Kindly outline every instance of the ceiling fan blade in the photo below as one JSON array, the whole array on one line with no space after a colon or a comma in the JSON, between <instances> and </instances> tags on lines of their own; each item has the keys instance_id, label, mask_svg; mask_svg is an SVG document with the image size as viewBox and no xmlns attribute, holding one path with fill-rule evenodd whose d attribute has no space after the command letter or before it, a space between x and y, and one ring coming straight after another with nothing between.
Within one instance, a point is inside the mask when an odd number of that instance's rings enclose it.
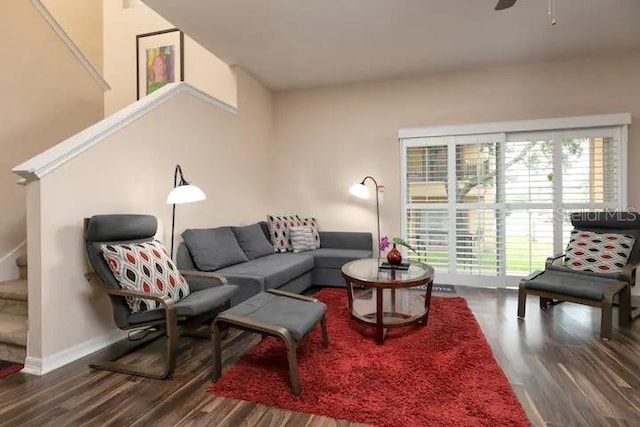
<instances>
[{"instance_id":1,"label":"ceiling fan blade","mask_svg":"<svg viewBox=\"0 0 640 427\"><path fill-rule=\"evenodd\" d=\"M515 4L517 0L499 0L495 8L495 10L503 10L511 7Z\"/></svg>"}]
</instances>

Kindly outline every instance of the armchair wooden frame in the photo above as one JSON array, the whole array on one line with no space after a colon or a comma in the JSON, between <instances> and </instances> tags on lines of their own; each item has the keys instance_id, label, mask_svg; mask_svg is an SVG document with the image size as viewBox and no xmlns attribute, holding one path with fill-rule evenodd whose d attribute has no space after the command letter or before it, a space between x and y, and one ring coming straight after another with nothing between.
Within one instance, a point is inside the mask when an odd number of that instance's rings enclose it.
<instances>
[{"instance_id":1,"label":"armchair wooden frame","mask_svg":"<svg viewBox=\"0 0 640 427\"><path fill-rule=\"evenodd\" d=\"M105 242L132 243L150 241L155 236L157 229L157 219L150 215L124 214L107 214L84 219L87 261L90 271L84 275L96 292L109 296L116 326L121 330L147 332L142 337L119 342L111 346L105 351L107 360L92 362L89 367L157 379L164 379L172 376L176 363L176 354L178 347L178 337L183 336L211 339L211 325L217 314L230 307L230 298L237 289L236 285L230 285L225 277L215 273L196 271L186 271L180 273L186 278L200 279L200 286L191 287L191 294L184 299L188 300L196 293L211 289L207 283L202 284L202 279L218 281L226 289L214 295L209 294L208 303L194 307L181 301L177 304L166 296L125 289L120 286L103 258L99 245ZM118 360L157 338L167 336L160 367L140 366L140 363L126 363ZM156 301L158 305L156 312L138 321L133 321L129 318L131 314L125 298L139 298Z\"/></svg>"},{"instance_id":2,"label":"armchair wooden frame","mask_svg":"<svg viewBox=\"0 0 640 427\"><path fill-rule=\"evenodd\" d=\"M636 281L636 272L638 267L640 267L640 261L630 262L625 265L622 270L619 277L620 281L628 283L629 305L629 316L630 320L634 320L640 317L640 307L632 305L633 299L631 295L631 289L635 287ZM560 265L565 256L565 253L561 253L547 258L545 264L545 269L547 269ZM565 301L561 299L547 299L541 298L540 307L544 310L550 305L555 305ZM613 305L623 305L623 301L620 301L616 304L614 300Z\"/></svg>"},{"instance_id":3,"label":"armchair wooden frame","mask_svg":"<svg viewBox=\"0 0 640 427\"><path fill-rule=\"evenodd\" d=\"M631 301L630 288L628 283L623 281L616 281L612 286L605 290L602 300L596 301L564 294L531 289L526 289L520 285L518 299L518 318L524 319L526 310L526 299L527 295L534 295L540 297L540 308L546 311L549 305L555 305L566 301L601 308L601 321L600 336L604 339L610 340L612 335L613 311L612 311L614 296L619 295L619 315L618 319L620 327L628 327L632 319L631 310ZM538 276L544 271L536 271L522 280L526 281L533 280Z\"/></svg>"},{"instance_id":4,"label":"armchair wooden frame","mask_svg":"<svg viewBox=\"0 0 640 427\"><path fill-rule=\"evenodd\" d=\"M165 379L171 376L175 367L179 336L188 336L198 338L211 339L211 323L217 314L229 307L229 301L218 309L206 315L187 317L177 316L174 301L166 297L131 290L110 288L106 286L95 272L89 272L84 275L94 289L109 296L123 298L131 297L155 300L163 307L165 314L164 319L135 324L122 330L138 330L144 328L158 327L158 329L149 333L141 339L114 346L108 350L108 360L90 363L91 368L111 371L157 379ZM168 338L160 371L141 366L116 361L121 358L150 342L164 335ZM184 277L204 278L217 280L228 286L228 279L214 272L182 272ZM206 324L206 331L202 328Z\"/></svg>"},{"instance_id":5,"label":"armchair wooden frame","mask_svg":"<svg viewBox=\"0 0 640 427\"><path fill-rule=\"evenodd\" d=\"M526 298L528 294L540 296L540 309L546 310L551 306L567 301L601 308L601 324L600 337L611 340L613 319L613 306L619 306L618 326L629 327L632 320L640 317L639 309L632 307L631 288L635 286L637 268L640 266L640 237L640 218L633 212L599 212L597 213L575 213L571 215L572 223L577 230L632 234L635 238L635 243L623 268L618 274L606 274L571 270L561 265L566 253L558 254L547 258L544 271L536 271L520 281L518 300L518 318L525 318ZM598 280L600 295L596 293L584 293L584 287ZM568 283L573 282L572 286L563 286L565 279ZM552 285L558 280L557 292ZM550 276L542 276L548 271Z\"/></svg>"}]
</instances>

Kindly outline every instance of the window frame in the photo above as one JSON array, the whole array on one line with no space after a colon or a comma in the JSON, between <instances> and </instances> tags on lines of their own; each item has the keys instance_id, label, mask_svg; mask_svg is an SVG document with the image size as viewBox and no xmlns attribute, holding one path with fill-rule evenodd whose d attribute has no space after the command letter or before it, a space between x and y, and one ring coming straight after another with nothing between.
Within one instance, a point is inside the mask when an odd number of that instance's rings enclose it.
<instances>
[{"instance_id":1,"label":"window frame","mask_svg":"<svg viewBox=\"0 0 640 427\"><path fill-rule=\"evenodd\" d=\"M553 134L561 134L570 133L577 134L597 132L598 128L616 128L619 142L617 163L618 171L618 209L628 209L628 128L631 123L631 114L619 114L516 121L419 128L402 129L398 132L401 154L401 225L402 235L406 237L408 231L407 216L408 210L417 207L408 200L407 159L407 149L411 147L426 147L440 144L447 145L447 154L451 147L457 146L455 140L473 140L474 136L494 134L502 135L503 141L509 140L508 135L546 132ZM472 286L496 286L496 276L471 276L473 280ZM441 204L427 204L434 209L447 209L455 211L455 205L451 205L451 195L449 201ZM562 230L554 230L554 248L561 247ZM439 281L446 283L455 275L439 272ZM505 275L504 283L498 281L498 286L517 286L517 282L508 281ZM455 164L449 164L448 171L450 178L455 172ZM429 179L429 163L427 158L426 165L426 175ZM561 173L561 158L557 157L558 165ZM450 236L450 243L454 243L456 236ZM554 204L557 197L554 193ZM451 163L451 156L447 159ZM426 137L430 141L428 145Z\"/></svg>"}]
</instances>

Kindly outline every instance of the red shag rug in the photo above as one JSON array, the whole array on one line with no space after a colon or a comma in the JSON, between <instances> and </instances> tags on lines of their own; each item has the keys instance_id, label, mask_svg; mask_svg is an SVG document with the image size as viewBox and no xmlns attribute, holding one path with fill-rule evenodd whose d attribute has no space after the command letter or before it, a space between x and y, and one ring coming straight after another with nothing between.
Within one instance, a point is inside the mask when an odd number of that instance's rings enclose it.
<instances>
[{"instance_id":1,"label":"red shag rug","mask_svg":"<svg viewBox=\"0 0 640 427\"><path fill-rule=\"evenodd\" d=\"M7 377L12 374L20 371L23 367L23 365L14 363L12 362L8 362L0 360L0 379Z\"/></svg>"},{"instance_id":2,"label":"red shag rug","mask_svg":"<svg viewBox=\"0 0 640 427\"><path fill-rule=\"evenodd\" d=\"M251 349L234 365L229 368L218 382L210 385L208 391L214 394L302 412L382 426L530 426L527 417L504 374L495 360L491 350L475 318L463 298L432 298L432 310L426 327L413 327L391 330L383 345L376 345L373 339L373 330L355 323L348 316L346 290L325 288L315 296L327 304L327 320L330 345L326 350L322 347L319 327L315 328L297 350L302 389L300 398L293 397L289 387L286 349L280 340L267 338Z\"/></svg>"}]
</instances>

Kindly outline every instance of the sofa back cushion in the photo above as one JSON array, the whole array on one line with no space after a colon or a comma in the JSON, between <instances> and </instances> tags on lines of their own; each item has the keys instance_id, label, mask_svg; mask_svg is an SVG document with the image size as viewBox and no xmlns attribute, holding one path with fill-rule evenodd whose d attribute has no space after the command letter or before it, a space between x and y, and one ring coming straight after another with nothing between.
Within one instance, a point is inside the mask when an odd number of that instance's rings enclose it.
<instances>
[{"instance_id":1,"label":"sofa back cushion","mask_svg":"<svg viewBox=\"0 0 640 427\"><path fill-rule=\"evenodd\" d=\"M264 233L260 223L239 227L230 227L239 245L249 260L275 253L273 246Z\"/></svg>"},{"instance_id":2,"label":"sofa back cushion","mask_svg":"<svg viewBox=\"0 0 640 427\"><path fill-rule=\"evenodd\" d=\"M205 271L214 271L221 268L239 263L248 261L248 258L240 247L230 227L219 227L211 229L189 229L182 233L184 241L198 270Z\"/></svg>"}]
</instances>

